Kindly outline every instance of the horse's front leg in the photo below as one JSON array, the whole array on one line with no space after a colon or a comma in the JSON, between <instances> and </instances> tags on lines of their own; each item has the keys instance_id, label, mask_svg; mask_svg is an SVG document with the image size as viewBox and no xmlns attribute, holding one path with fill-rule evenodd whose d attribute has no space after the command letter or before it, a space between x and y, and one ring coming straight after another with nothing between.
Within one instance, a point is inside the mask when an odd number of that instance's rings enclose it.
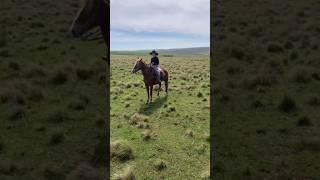
<instances>
[{"instance_id":1,"label":"horse's front leg","mask_svg":"<svg viewBox=\"0 0 320 180\"><path fill-rule=\"evenodd\" d=\"M153 89L153 85L151 85L150 88L150 102L152 102L152 95Z\"/></svg>"},{"instance_id":2,"label":"horse's front leg","mask_svg":"<svg viewBox=\"0 0 320 180\"><path fill-rule=\"evenodd\" d=\"M145 84L145 85L147 92L148 98L146 104L148 104L149 100L149 88L147 84Z\"/></svg>"}]
</instances>

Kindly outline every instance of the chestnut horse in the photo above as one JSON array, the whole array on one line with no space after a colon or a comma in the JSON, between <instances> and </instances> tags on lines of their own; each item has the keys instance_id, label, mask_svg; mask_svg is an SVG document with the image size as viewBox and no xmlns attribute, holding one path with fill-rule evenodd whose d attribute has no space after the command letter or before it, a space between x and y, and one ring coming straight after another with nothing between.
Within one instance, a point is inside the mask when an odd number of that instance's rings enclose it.
<instances>
[{"instance_id":1,"label":"chestnut horse","mask_svg":"<svg viewBox=\"0 0 320 180\"><path fill-rule=\"evenodd\" d=\"M73 21L72 25L70 29L71 32L73 36L77 38L83 35L83 34L96 27L100 27L101 33L103 37L106 47L109 48L109 44L110 36L108 30L109 30L110 18L110 10L109 6L110 4L110 0L84 0L84 3L82 7ZM102 59L107 60L106 56Z\"/></svg>"},{"instance_id":2,"label":"chestnut horse","mask_svg":"<svg viewBox=\"0 0 320 180\"><path fill-rule=\"evenodd\" d=\"M156 74L155 70L147 64L146 63L142 58L138 58L131 72L134 73L135 73L140 70L141 70L144 77L144 81L148 96L148 98L147 103L152 102L152 97L153 85L159 84L158 95L159 97L159 92L161 88L161 81L164 81L165 83L165 91L167 94L168 90L168 79L169 75L167 71L162 67L159 69L161 69L160 74L161 75L160 82L157 81ZM149 100L150 98L150 102Z\"/></svg>"}]
</instances>

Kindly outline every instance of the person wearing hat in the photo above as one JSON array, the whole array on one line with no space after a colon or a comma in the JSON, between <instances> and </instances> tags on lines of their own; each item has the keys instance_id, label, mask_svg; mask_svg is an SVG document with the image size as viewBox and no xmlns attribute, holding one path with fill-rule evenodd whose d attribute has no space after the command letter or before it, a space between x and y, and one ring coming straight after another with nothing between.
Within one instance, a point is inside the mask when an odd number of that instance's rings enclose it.
<instances>
[{"instance_id":1,"label":"person wearing hat","mask_svg":"<svg viewBox=\"0 0 320 180\"><path fill-rule=\"evenodd\" d=\"M159 56L158 52L157 52L154 50L148 54L152 55L151 61L150 65L151 63L151 67L153 67L155 69L157 77L158 82L161 82L160 77L160 70L159 61L158 54Z\"/></svg>"}]
</instances>

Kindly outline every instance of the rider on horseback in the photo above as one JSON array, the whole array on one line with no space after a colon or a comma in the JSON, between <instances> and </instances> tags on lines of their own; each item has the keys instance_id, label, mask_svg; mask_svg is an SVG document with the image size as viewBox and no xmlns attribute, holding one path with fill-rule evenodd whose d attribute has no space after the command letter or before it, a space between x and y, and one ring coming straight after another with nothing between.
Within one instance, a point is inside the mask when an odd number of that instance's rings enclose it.
<instances>
[{"instance_id":1,"label":"rider on horseback","mask_svg":"<svg viewBox=\"0 0 320 180\"><path fill-rule=\"evenodd\" d=\"M159 82L161 82L160 77L160 68L159 64L158 51L157 53L154 49L151 53L150 51L150 55L152 55L151 62L151 68L152 66L154 70L155 70L158 83Z\"/></svg>"}]
</instances>

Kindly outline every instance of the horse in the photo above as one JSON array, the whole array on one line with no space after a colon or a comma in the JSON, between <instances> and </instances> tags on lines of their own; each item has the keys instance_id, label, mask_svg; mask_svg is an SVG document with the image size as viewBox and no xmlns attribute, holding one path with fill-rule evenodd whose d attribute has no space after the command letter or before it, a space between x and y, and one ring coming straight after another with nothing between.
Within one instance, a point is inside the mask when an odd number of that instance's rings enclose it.
<instances>
[{"instance_id":1,"label":"horse","mask_svg":"<svg viewBox=\"0 0 320 180\"><path fill-rule=\"evenodd\" d=\"M72 23L70 30L73 36L73 37L78 38L83 35L83 34L96 27L100 27L101 33L103 37L106 47L109 48L109 45L110 35L108 31L109 30L110 18L110 10L109 6L110 4L110 0L84 0L84 3L82 7L77 14ZM102 58L106 61L108 59L105 57Z\"/></svg>"},{"instance_id":2,"label":"horse","mask_svg":"<svg viewBox=\"0 0 320 180\"><path fill-rule=\"evenodd\" d=\"M168 83L169 75L167 70L166 70L162 67L160 67L161 71L160 72L160 82L157 81L156 74L155 70L149 65L141 58L137 58L137 59L132 69L131 73L135 73L141 70L144 78L145 87L147 91L148 97L148 99L146 103L152 102L152 97L153 85L159 84L158 95L159 97L159 93L161 88L161 81L164 81L165 83L165 89L166 95L168 92ZM149 100L150 98L150 102Z\"/></svg>"}]
</instances>

